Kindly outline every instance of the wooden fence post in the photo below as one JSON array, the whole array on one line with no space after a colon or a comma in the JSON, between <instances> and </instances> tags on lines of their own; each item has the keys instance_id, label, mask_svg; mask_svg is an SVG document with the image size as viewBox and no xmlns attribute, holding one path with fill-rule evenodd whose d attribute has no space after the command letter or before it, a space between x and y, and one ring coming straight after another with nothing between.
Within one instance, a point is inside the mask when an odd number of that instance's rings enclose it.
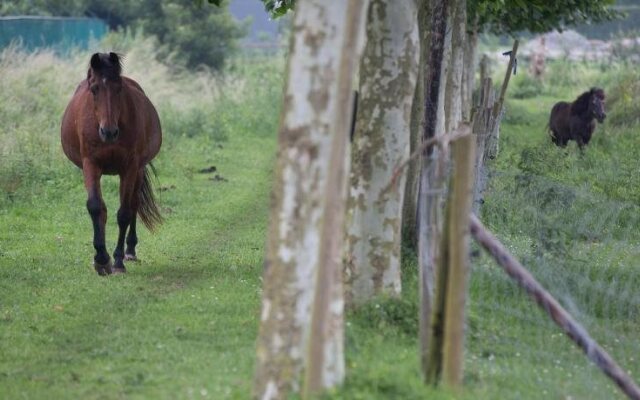
<instances>
[{"instance_id":1,"label":"wooden fence post","mask_svg":"<svg viewBox=\"0 0 640 400\"><path fill-rule=\"evenodd\" d=\"M445 380L455 386L459 376L461 382L462 350L464 323L464 303L466 296L466 261L468 254L468 239L464 239L469 217L473 193L475 157L475 139L471 134L471 127L462 124L458 131L461 137L453 143L454 155L454 168L451 187L446 205L445 218L440 246L436 261L433 298L428 343L428 357L426 361L426 381L432 384L437 384L444 372ZM447 337L452 332L452 338Z\"/></svg>"},{"instance_id":2,"label":"wooden fence post","mask_svg":"<svg viewBox=\"0 0 640 400\"><path fill-rule=\"evenodd\" d=\"M487 176L484 166L484 160L489 157L485 154L489 148L487 145L488 138L491 134L494 124L493 113L493 109L495 101L495 92L491 78L486 78L482 83L478 97L478 101L473 113L474 117L473 126L473 133L477 140L475 168L476 168L473 207L473 212L478 213L481 202L481 197L486 184Z\"/></svg>"},{"instance_id":3,"label":"wooden fence post","mask_svg":"<svg viewBox=\"0 0 640 400\"><path fill-rule=\"evenodd\" d=\"M448 230L448 263L448 278L445 305L444 327L445 331L443 347L443 380L446 385L452 388L458 387L463 383L465 307L467 295L469 264L469 220L473 197L476 139L470 134L453 143L452 151L454 166L447 218Z\"/></svg>"},{"instance_id":4,"label":"wooden fence post","mask_svg":"<svg viewBox=\"0 0 640 400\"><path fill-rule=\"evenodd\" d=\"M510 80L510 78L514 71L519 41L515 40L510 54L510 58L509 62L502 85L499 98L494 105L493 112L492 114L494 123L491 130L490 135L488 138L488 148L486 152L489 158L494 159L497 155L499 148L499 129L503 107L506 93Z\"/></svg>"}]
</instances>

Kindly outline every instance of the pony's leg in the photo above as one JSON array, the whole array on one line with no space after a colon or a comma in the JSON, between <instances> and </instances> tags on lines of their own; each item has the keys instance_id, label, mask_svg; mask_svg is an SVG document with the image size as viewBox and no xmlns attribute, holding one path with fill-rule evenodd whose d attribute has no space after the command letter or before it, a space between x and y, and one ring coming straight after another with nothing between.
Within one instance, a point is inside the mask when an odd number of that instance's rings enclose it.
<instances>
[{"instance_id":1,"label":"pony's leg","mask_svg":"<svg viewBox=\"0 0 640 400\"><path fill-rule=\"evenodd\" d=\"M114 260L113 273L125 273L126 269L124 263L124 245L126 232L130 225L135 214L132 207L132 201L136 196L135 190L137 177L137 169L132 172L128 172L120 176L120 207L117 213L117 220L119 228L118 238L115 250L113 254Z\"/></svg>"},{"instance_id":2,"label":"pony's leg","mask_svg":"<svg viewBox=\"0 0 640 400\"><path fill-rule=\"evenodd\" d=\"M105 246L105 228L107 216L107 209L102 197L100 185L101 171L91 163L88 159L83 159L83 169L84 181L88 196L87 205L87 209L91 217L94 231L93 244L96 253L94 257L94 268L99 275L106 275L112 273L112 267L110 258Z\"/></svg>"},{"instance_id":3,"label":"pony's leg","mask_svg":"<svg viewBox=\"0 0 640 400\"><path fill-rule=\"evenodd\" d=\"M125 260L134 261L138 261L136 254L135 247L138 242L136 231L136 216L138 215L134 212L131 222L127 236L126 243Z\"/></svg>"},{"instance_id":4,"label":"pony's leg","mask_svg":"<svg viewBox=\"0 0 640 400\"><path fill-rule=\"evenodd\" d=\"M144 170L141 170L135 185L134 193L131 201L133 214L126 239L126 243L125 260L137 261L136 253L135 248L138 242L138 239L136 229L137 212L138 210L140 200L139 195L144 174Z\"/></svg>"}]
</instances>

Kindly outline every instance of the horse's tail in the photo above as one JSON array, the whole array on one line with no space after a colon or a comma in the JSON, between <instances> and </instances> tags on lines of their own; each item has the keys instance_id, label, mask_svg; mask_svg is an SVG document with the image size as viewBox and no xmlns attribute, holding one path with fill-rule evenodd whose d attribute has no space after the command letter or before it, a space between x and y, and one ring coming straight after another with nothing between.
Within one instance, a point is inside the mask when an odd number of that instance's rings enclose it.
<instances>
[{"instance_id":1,"label":"horse's tail","mask_svg":"<svg viewBox=\"0 0 640 400\"><path fill-rule=\"evenodd\" d=\"M158 207L153 190L149 169L150 169L157 178L157 174L155 168L150 162L149 167L144 168L143 180L138 194L139 198L139 204L138 213L142 222L151 232L155 231L156 226L162 224L164 219L163 218Z\"/></svg>"},{"instance_id":2,"label":"horse's tail","mask_svg":"<svg viewBox=\"0 0 640 400\"><path fill-rule=\"evenodd\" d=\"M550 123L551 122L547 122L547 123L544 128L547 133L550 137L553 142L555 143L557 139L556 140L555 133L551 130Z\"/></svg>"}]
</instances>

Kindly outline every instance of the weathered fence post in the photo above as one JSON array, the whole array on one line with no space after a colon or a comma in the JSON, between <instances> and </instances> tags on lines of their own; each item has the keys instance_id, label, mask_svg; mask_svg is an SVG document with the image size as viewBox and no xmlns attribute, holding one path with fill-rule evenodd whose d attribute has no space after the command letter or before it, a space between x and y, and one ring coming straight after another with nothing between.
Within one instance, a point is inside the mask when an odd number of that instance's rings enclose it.
<instances>
[{"instance_id":1,"label":"weathered fence post","mask_svg":"<svg viewBox=\"0 0 640 400\"><path fill-rule=\"evenodd\" d=\"M436 384L443 374L448 385L456 386L461 382L462 370L462 348L464 325L464 304L466 296L466 278L468 250L468 239L464 239L468 232L468 227L463 226L468 223L472 200L474 180L473 176L475 161L475 140L468 125L461 125L456 136L460 135L459 139L453 142L453 168L451 188L446 206L445 218L440 246L436 261L432 315L429 330L428 352L426 376L428 382Z\"/></svg>"},{"instance_id":2,"label":"weathered fence post","mask_svg":"<svg viewBox=\"0 0 640 400\"><path fill-rule=\"evenodd\" d=\"M491 78L492 73L491 68L491 63L488 55L487 54L483 54L480 61L480 82L484 82L487 78Z\"/></svg>"},{"instance_id":3,"label":"weathered fence post","mask_svg":"<svg viewBox=\"0 0 640 400\"><path fill-rule=\"evenodd\" d=\"M461 138L453 143L452 149L453 163L453 173L446 224L448 224L448 252L448 263L447 267L448 273L447 291L445 305L443 359L443 380L446 385L453 388L461 386L463 376L464 346L465 306L467 295L467 285L469 269L469 220L473 196L476 141L472 134Z\"/></svg>"},{"instance_id":4,"label":"weathered fence post","mask_svg":"<svg viewBox=\"0 0 640 400\"><path fill-rule=\"evenodd\" d=\"M519 41L515 40L510 54L510 58L509 62L502 85L499 97L493 108L493 119L494 123L487 139L487 149L486 153L489 158L493 159L497 156L499 149L499 136L500 132L499 130L505 97L511 75L513 74L515 65Z\"/></svg>"},{"instance_id":5,"label":"weathered fence post","mask_svg":"<svg viewBox=\"0 0 640 400\"><path fill-rule=\"evenodd\" d=\"M494 125L493 113L493 109L495 101L495 93L491 78L486 78L482 83L481 89L478 95L478 101L473 113L474 117L473 126L473 133L477 140L475 167L475 179L473 205L473 212L478 213L480 205L482 201L481 197L486 184L487 176L484 166L484 160L488 157L485 152L488 148L486 144L488 136L490 135Z\"/></svg>"}]
</instances>

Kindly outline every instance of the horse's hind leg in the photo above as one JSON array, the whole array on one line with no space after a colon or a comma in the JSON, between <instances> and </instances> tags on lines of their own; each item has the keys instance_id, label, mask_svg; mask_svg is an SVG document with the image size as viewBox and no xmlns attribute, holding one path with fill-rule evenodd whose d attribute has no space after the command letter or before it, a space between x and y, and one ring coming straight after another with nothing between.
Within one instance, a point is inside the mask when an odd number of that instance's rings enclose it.
<instances>
[{"instance_id":1,"label":"horse's hind leg","mask_svg":"<svg viewBox=\"0 0 640 400\"><path fill-rule=\"evenodd\" d=\"M138 242L136 227L137 213L140 201L139 197L140 189L143 178L143 172L141 172L138 177L135 187L134 194L132 198L132 207L133 215L130 224L128 233L126 239L126 243L125 260L137 261L136 253L135 248Z\"/></svg>"},{"instance_id":2,"label":"horse's hind leg","mask_svg":"<svg viewBox=\"0 0 640 400\"><path fill-rule=\"evenodd\" d=\"M85 186L88 194L87 209L91 217L94 231L93 244L96 251L94 258L94 268L99 275L106 275L112 273L112 267L110 258L105 246L105 228L107 216L107 211L106 206L102 198L100 184L101 171L93 165L87 160L83 160L83 171Z\"/></svg>"},{"instance_id":3,"label":"horse's hind leg","mask_svg":"<svg viewBox=\"0 0 640 400\"><path fill-rule=\"evenodd\" d=\"M135 218L135 210L134 206L137 199L136 184L137 186L138 175L137 171L131 171L120 176L120 207L117 214L117 221L119 229L118 238L115 250L113 254L114 260L113 273L125 273L126 269L124 263L125 256L124 247L125 237L127 230L130 226Z\"/></svg>"}]
</instances>

